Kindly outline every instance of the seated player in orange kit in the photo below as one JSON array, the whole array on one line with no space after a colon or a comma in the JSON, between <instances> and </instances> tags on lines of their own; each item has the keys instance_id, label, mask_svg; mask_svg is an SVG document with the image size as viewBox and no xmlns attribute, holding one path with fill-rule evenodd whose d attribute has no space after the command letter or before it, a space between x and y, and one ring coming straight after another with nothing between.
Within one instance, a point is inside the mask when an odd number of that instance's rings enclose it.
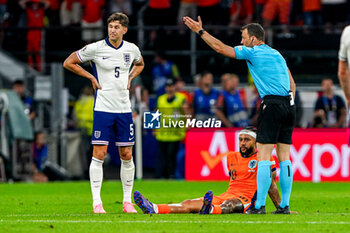
<instances>
[{"instance_id":1,"label":"seated player in orange kit","mask_svg":"<svg viewBox=\"0 0 350 233\"><path fill-rule=\"evenodd\" d=\"M229 187L226 192L218 196L213 196L212 192L208 191L203 198L201 198L186 200L178 204L155 204L147 200L140 192L136 191L134 193L134 200L135 202L145 214L157 213L158 214L181 213L219 214L238 213L244 213L255 202L257 186L256 182L257 164L256 137L256 129L251 127L247 127L239 132L239 142L240 152L227 152L227 165L230 177ZM269 195L275 206L279 208L280 196L275 182L276 174L276 168L274 159L271 156L271 166L272 182L269 191Z\"/></svg>"}]
</instances>

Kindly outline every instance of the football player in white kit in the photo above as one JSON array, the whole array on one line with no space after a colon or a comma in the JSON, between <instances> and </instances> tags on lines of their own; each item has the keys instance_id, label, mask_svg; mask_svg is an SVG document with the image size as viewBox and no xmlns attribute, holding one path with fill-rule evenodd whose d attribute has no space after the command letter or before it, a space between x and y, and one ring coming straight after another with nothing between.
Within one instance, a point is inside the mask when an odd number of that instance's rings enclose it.
<instances>
[{"instance_id":1,"label":"football player in white kit","mask_svg":"<svg viewBox=\"0 0 350 233\"><path fill-rule=\"evenodd\" d=\"M95 97L92 142L93 146L92 160L90 166L90 179L93 202L93 213L106 213L103 207L100 194L103 176L103 162L106 154L110 136L113 130L116 136L114 145L118 146L121 161L121 170L120 174L123 188L123 211L129 213L137 213L131 202L131 195L133 186L135 169L132 157L132 147L134 144L134 128L129 97L129 89L131 81L140 74L144 67L144 63L139 48L134 44L123 40L123 35L127 32L127 28L129 21L128 17L122 13L114 13L108 19L108 38L92 43L77 51L72 53L65 61L63 65L65 68L77 74L90 80L95 91ZM79 65L86 62L90 62L93 70L93 76Z\"/></svg>"},{"instance_id":2,"label":"football player in white kit","mask_svg":"<svg viewBox=\"0 0 350 233\"><path fill-rule=\"evenodd\" d=\"M338 68L338 77L346 98L347 104L348 109L350 105L350 71L349 73L350 67L350 25L349 25L343 30L340 43L340 47L338 57L339 57Z\"/></svg>"}]
</instances>

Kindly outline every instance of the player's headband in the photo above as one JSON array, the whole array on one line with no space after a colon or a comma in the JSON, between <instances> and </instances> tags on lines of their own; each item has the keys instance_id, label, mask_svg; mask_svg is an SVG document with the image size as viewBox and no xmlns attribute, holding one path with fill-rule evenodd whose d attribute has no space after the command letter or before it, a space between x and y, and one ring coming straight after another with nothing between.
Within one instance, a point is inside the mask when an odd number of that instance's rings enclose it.
<instances>
[{"instance_id":1,"label":"player's headband","mask_svg":"<svg viewBox=\"0 0 350 233\"><path fill-rule=\"evenodd\" d=\"M242 135L243 134L248 135L254 138L255 140L256 138L256 133L252 131L243 129L243 130L240 131L238 136Z\"/></svg>"}]
</instances>

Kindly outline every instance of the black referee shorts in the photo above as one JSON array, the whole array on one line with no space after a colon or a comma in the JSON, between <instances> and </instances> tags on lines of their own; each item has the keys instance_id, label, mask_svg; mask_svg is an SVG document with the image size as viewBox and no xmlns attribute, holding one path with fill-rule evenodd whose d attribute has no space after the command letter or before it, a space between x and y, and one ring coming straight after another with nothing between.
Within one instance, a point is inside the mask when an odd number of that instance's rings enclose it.
<instances>
[{"instance_id":1,"label":"black referee shorts","mask_svg":"<svg viewBox=\"0 0 350 233\"><path fill-rule=\"evenodd\" d=\"M259 109L259 112L257 126L257 142L267 144L274 144L279 143L292 144L292 139L293 127L295 123L296 117L296 109L295 104L293 105L290 104L290 96L281 96L269 95L264 97Z\"/></svg>"}]
</instances>

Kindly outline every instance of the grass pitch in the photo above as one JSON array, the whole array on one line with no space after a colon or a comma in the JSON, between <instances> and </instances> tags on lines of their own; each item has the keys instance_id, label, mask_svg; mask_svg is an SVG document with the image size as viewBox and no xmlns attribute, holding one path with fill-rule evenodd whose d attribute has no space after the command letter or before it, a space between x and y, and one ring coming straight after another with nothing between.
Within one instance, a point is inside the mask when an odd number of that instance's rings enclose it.
<instances>
[{"instance_id":1,"label":"grass pitch","mask_svg":"<svg viewBox=\"0 0 350 233\"><path fill-rule=\"evenodd\" d=\"M149 232L248 232L350 232L350 183L294 183L291 201L291 209L300 213L298 215L278 216L269 214L261 216L249 216L241 214L221 215L178 214L166 215L145 215L137 208L139 214L123 214L122 209L122 198L121 183L116 181L108 181L103 183L102 190L102 198L107 215L100 215L92 214L90 187L89 182L75 182L32 184L23 183L5 184L0 184L0 232ZM146 196L149 200L159 204L180 202L184 200L203 196L207 190L212 190L215 196L227 190L228 182L195 182L173 181L136 181L133 188ZM273 203L268 198L266 207L268 212L274 211Z\"/></svg>"}]
</instances>

